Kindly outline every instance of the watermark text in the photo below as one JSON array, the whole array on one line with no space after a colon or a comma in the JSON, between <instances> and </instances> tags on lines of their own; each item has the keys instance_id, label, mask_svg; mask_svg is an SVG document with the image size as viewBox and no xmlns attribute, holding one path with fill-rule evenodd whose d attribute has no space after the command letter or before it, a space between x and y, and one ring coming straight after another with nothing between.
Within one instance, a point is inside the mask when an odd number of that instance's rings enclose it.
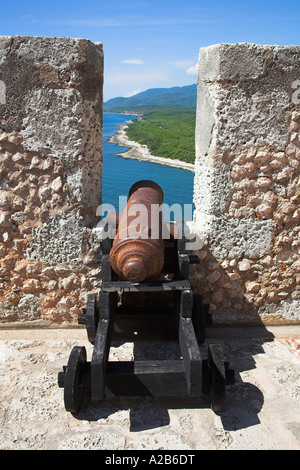
<instances>
[{"instance_id":1,"label":"watermark text","mask_svg":"<svg viewBox=\"0 0 300 470\"><path fill-rule=\"evenodd\" d=\"M115 238L118 232L119 239L134 239L155 240L162 239L166 240L170 239L185 240L187 250L195 250L199 249L203 246L203 242L199 237L192 233L187 222L192 220L193 212L192 204L185 204L182 206L176 203L170 206L167 204L151 204L150 207L141 203L131 204L128 206L124 204L126 197L120 195L119 200L119 211L111 204L102 204L97 208L96 215L102 219L96 226L102 229L102 238Z\"/></svg>"}]
</instances>

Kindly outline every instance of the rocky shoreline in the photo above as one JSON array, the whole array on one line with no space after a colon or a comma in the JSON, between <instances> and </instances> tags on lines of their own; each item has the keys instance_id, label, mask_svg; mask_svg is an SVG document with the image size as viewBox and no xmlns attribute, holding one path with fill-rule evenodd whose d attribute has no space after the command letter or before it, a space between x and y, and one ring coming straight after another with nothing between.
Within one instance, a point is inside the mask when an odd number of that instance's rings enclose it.
<instances>
[{"instance_id":1,"label":"rocky shoreline","mask_svg":"<svg viewBox=\"0 0 300 470\"><path fill-rule=\"evenodd\" d=\"M120 125L118 131L109 138L109 142L120 146L127 147L131 147L127 151L118 153L117 155L123 158L127 158L145 161L178 168L194 172L195 168L194 164L183 162L183 161L154 156L150 152L146 145L142 145L135 141L129 140L126 134L126 129L130 120L125 124Z\"/></svg>"}]
</instances>

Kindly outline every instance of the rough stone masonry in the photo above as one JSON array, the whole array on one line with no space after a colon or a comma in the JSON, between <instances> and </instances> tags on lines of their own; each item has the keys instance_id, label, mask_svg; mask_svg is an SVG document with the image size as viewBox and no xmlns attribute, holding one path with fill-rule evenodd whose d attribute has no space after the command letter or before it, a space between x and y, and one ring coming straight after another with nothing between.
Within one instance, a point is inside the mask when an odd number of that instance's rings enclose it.
<instances>
[{"instance_id":1,"label":"rough stone masonry","mask_svg":"<svg viewBox=\"0 0 300 470\"><path fill-rule=\"evenodd\" d=\"M0 254L0 322L18 321L71 322L75 320L85 300L86 293L99 286L99 269L93 262L94 247L91 227L96 218L96 208L101 203L103 54L101 44L95 44L88 40L63 38L27 37L21 36L11 37L1 36L0 41Z\"/></svg>"},{"instance_id":2,"label":"rough stone masonry","mask_svg":"<svg viewBox=\"0 0 300 470\"><path fill-rule=\"evenodd\" d=\"M300 142L300 46L264 46L252 44L219 44L200 49L199 65L194 198L195 208L194 228L206 242L198 254L202 262L193 270L191 281L194 289L202 294L216 322L300 322L299 204ZM101 280L98 266L93 263L93 255L98 246L92 229L101 195L102 149L102 104L103 62L102 46L82 39L27 37L0 37L0 322L34 322L47 325L66 322L77 323L77 316L85 302L87 292L98 290Z\"/></svg>"},{"instance_id":3,"label":"rough stone masonry","mask_svg":"<svg viewBox=\"0 0 300 470\"><path fill-rule=\"evenodd\" d=\"M196 158L194 195L195 213L194 224L196 229L205 239L205 245L199 253L201 264L193 274L194 287L204 294L204 300L209 303L214 319L221 322L239 321L290 322L300 322L300 261L299 257L300 235L300 190L299 185L300 163L300 46L269 46L241 43L237 44L218 44L200 49L199 62L196 134Z\"/></svg>"}]
</instances>

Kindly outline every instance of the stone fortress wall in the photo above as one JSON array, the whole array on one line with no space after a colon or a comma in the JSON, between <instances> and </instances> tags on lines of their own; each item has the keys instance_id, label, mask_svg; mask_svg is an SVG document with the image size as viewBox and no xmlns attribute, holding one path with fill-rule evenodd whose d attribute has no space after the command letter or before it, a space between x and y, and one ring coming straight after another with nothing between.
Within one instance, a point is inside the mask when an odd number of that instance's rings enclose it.
<instances>
[{"instance_id":1,"label":"stone fortress wall","mask_svg":"<svg viewBox=\"0 0 300 470\"><path fill-rule=\"evenodd\" d=\"M194 197L195 210L194 229L204 240L204 246L198 253L201 263L193 268L190 280L195 291L202 293L216 323L258 322L300 322L299 287L300 268L299 253L299 237L300 101L300 47L263 46L251 44L220 44L200 49L199 64ZM0 322L4 325L27 323L34 325L77 324L77 315L85 304L87 293L98 291L101 281L101 271L93 260L100 243L93 230L97 206L101 203L103 54L102 45L81 39L26 37L0 37Z\"/></svg>"},{"instance_id":2,"label":"stone fortress wall","mask_svg":"<svg viewBox=\"0 0 300 470\"><path fill-rule=\"evenodd\" d=\"M220 44L200 49L199 60L196 135L196 153L194 194L195 214L194 226L206 241L199 254L202 262L193 275L194 288L203 293L215 320L223 322L240 321L291 322L300 320L300 185L300 46L267 46L243 43L238 44Z\"/></svg>"},{"instance_id":3,"label":"stone fortress wall","mask_svg":"<svg viewBox=\"0 0 300 470\"><path fill-rule=\"evenodd\" d=\"M96 209L101 202L102 144L102 108L103 58L102 45L79 39L28 37L0 37L1 128L0 137L0 285L0 321L4 323L29 321L47 324L76 321L87 293L99 285L99 266L93 263L93 240L91 226L95 219Z\"/></svg>"}]
</instances>

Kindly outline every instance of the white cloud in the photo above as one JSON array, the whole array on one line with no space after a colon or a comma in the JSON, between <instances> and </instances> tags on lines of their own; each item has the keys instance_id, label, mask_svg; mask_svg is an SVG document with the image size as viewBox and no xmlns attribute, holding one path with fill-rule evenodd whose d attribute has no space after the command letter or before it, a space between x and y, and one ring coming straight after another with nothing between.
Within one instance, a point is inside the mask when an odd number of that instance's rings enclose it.
<instances>
[{"instance_id":1,"label":"white cloud","mask_svg":"<svg viewBox=\"0 0 300 470\"><path fill-rule=\"evenodd\" d=\"M121 63L127 64L142 65L144 64L144 61L140 59L124 59L126 60L122 60Z\"/></svg>"},{"instance_id":2,"label":"white cloud","mask_svg":"<svg viewBox=\"0 0 300 470\"><path fill-rule=\"evenodd\" d=\"M187 74L193 76L197 76L198 72L198 61L196 64L188 68L186 72Z\"/></svg>"},{"instance_id":3,"label":"white cloud","mask_svg":"<svg viewBox=\"0 0 300 470\"><path fill-rule=\"evenodd\" d=\"M167 63L174 66L174 67L186 69L187 67L191 67L192 63L192 61L190 60L177 60L175 61L170 61Z\"/></svg>"},{"instance_id":4,"label":"white cloud","mask_svg":"<svg viewBox=\"0 0 300 470\"><path fill-rule=\"evenodd\" d=\"M127 15L129 16L110 17L88 18L71 18L59 20L39 21L39 23L43 24L59 26L67 26L96 28L103 27L113 27L154 26L177 25L209 24L213 24L219 21L218 20L212 19L195 18L173 17L146 17L142 15Z\"/></svg>"}]
</instances>

